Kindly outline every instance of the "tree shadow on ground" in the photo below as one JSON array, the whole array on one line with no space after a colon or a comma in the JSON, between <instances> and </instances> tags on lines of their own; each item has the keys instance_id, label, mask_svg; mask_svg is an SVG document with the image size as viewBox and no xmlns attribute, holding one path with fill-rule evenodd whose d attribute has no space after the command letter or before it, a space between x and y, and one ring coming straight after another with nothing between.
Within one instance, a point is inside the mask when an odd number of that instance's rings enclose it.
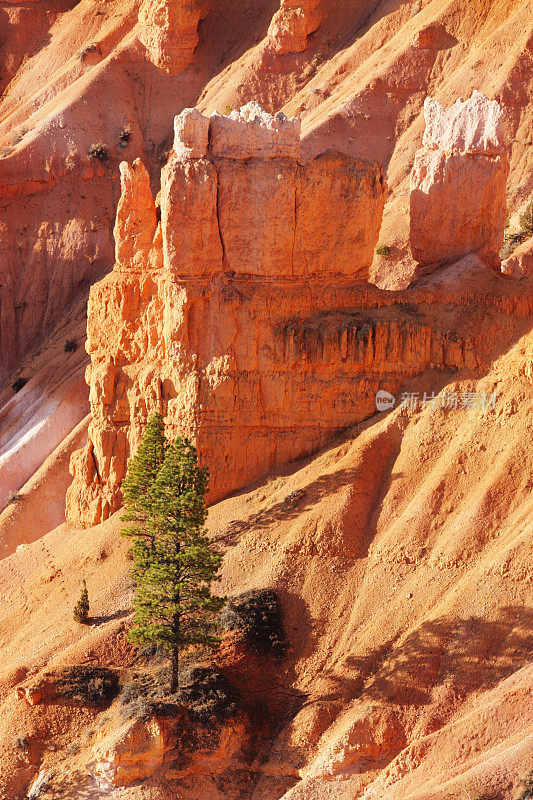
<instances>
[{"instance_id":1,"label":"tree shadow on ground","mask_svg":"<svg viewBox=\"0 0 533 800\"><path fill-rule=\"evenodd\" d=\"M488 691L528 663L533 653L533 609L510 606L502 608L496 621L474 616L462 620L442 618L425 622L402 641L398 635L364 656L348 656L342 666L343 672L353 677L329 676L341 696L363 697L380 702L419 706L430 702L432 688L450 679L459 697L465 696L473 691Z\"/></svg>"}]
</instances>

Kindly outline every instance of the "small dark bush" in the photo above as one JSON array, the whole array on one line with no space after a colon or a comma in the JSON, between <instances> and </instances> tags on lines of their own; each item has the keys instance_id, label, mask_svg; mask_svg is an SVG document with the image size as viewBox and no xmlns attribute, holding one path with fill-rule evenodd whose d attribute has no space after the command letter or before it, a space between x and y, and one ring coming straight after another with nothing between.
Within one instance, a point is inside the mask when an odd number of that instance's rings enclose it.
<instances>
[{"instance_id":1,"label":"small dark bush","mask_svg":"<svg viewBox=\"0 0 533 800\"><path fill-rule=\"evenodd\" d=\"M277 594L274 590L267 589L263 590L251 590L227 601L220 615L220 626L226 630L242 630L249 646L257 652L270 652L277 656L281 656L286 648L286 639L283 627L281 607Z\"/></svg>"},{"instance_id":2,"label":"small dark bush","mask_svg":"<svg viewBox=\"0 0 533 800\"><path fill-rule=\"evenodd\" d=\"M124 148L128 146L130 142L131 138L131 126L127 125L121 131L119 135L119 140L120 146Z\"/></svg>"},{"instance_id":3,"label":"small dark bush","mask_svg":"<svg viewBox=\"0 0 533 800\"><path fill-rule=\"evenodd\" d=\"M165 662L164 666L155 672L136 674L132 681L125 685L120 693L119 700L122 707L121 714L124 719L141 718L148 717L159 702L167 695L170 685L171 676L168 661L168 654L164 655Z\"/></svg>"},{"instance_id":4,"label":"small dark bush","mask_svg":"<svg viewBox=\"0 0 533 800\"><path fill-rule=\"evenodd\" d=\"M389 246L382 244L376 248L376 254L381 256L386 257L390 254L391 250Z\"/></svg>"},{"instance_id":5,"label":"small dark bush","mask_svg":"<svg viewBox=\"0 0 533 800\"><path fill-rule=\"evenodd\" d=\"M82 589L80 597L73 609L73 616L76 622L83 624L88 624L90 607L87 587L84 579L82 585Z\"/></svg>"},{"instance_id":6,"label":"small dark bush","mask_svg":"<svg viewBox=\"0 0 533 800\"><path fill-rule=\"evenodd\" d=\"M71 152L65 157L65 168L67 172L73 172L76 166L76 161L77 153Z\"/></svg>"},{"instance_id":7,"label":"small dark bush","mask_svg":"<svg viewBox=\"0 0 533 800\"><path fill-rule=\"evenodd\" d=\"M77 340L74 337L73 339L69 339L65 341L64 350L65 353L75 352L77 350L78 346Z\"/></svg>"},{"instance_id":8,"label":"small dark bush","mask_svg":"<svg viewBox=\"0 0 533 800\"><path fill-rule=\"evenodd\" d=\"M96 43L92 43L87 45L84 49L80 51L79 56L80 61L84 62L88 55L95 53L101 56L102 52L101 49Z\"/></svg>"},{"instance_id":9,"label":"small dark bush","mask_svg":"<svg viewBox=\"0 0 533 800\"><path fill-rule=\"evenodd\" d=\"M92 144L89 149L88 154L91 159L95 158L103 162L107 162L109 159L109 150L106 144L102 142L98 142Z\"/></svg>"},{"instance_id":10,"label":"small dark bush","mask_svg":"<svg viewBox=\"0 0 533 800\"><path fill-rule=\"evenodd\" d=\"M56 688L59 695L84 705L100 706L109 704L118 693L118 679L116 673L109 668L80 665L65 670L56 682Z\"/></svg>"},{"instance_id":11,"label":"small dark bush","mask_svg":"<svg viewBox=\"0 0 533 800\"><path fill-rule=\"evenodd\" d=\"M238 695L236 691L224 676L210 666L197 666L188 667L180 678L181 687L179 693L179 698L187 707L192 716L201 720L214 717L219 720L226 719L235 715L237 711Z\"/></svg>"},{"instance_id":12,"label":"small dark bush","mask_svg":"<svg viewBox=\"0 0 533 800\"><path fill-rule=\"evenodd\" d=\"M10 144L13 146L19 143L29 131L29 129L24 127L14 133L11 139L11 140Z\"/></svg>"},{"instance_id":13,"label":"small dark bush","mask_svg":"<svg viewBox=\"0 0 533 800\"><path fill-rule=\"evenodd\" d=\"M20 494L13 492L11 492L8 496L5 503L5 506L19 502L23 500L24 496Z\"/></svg>"},{"instance_id":14,"label":"small dark bush","mask_svg":"<svg viewBox=\"0 0 533 800\"><path fill-rule=\"evenodd\" d=\"M28 748L29 748L29 744L28 740L26 736L17 736L15 740L15 747L18 751L23 752L27 752Z\"/></svg>"},{"instance_id":15,"label":"small dark bush","mask_svg":"<svg viewBox=\"0 0 533 800\"><path fill-rule=\"evenodd\" d=\"M20 376L13 382L11 389L16 393L20 391L26 384L28 382L28 378Z\"/></svg>"},{"instance_id":16,"label":"small dark bush","mask_svg":"<svg viewBox=\"0 0 533 800\"><path fill-rule=\"evenodd\" d=\"M515 249L523 242L525 241L527 237L525 233L521 232L522 233L506 234L504 238L504 244L500 253L500 257L502 260L510 256Z\"/></svg>"},{"instance_id":17,"label":"small dark bush","mask_svg":"<svg viewBox=\"0 0 533 800\"><path fill-rule=\"evenodd\" d=\"M138 697L123 705L121 709L121 715L123 720L136 719L146 719L153 715L157 703L145 697Z\"/></svg>"}]
</instances>

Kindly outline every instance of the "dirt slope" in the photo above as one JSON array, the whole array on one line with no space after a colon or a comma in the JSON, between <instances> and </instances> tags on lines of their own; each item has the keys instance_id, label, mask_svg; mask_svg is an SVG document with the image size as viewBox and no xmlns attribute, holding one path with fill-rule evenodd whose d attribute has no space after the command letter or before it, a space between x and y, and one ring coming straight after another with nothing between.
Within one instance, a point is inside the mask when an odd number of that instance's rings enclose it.
<instances>
[{"instance_id":1,"label":"dirt slope","mask_svg":"<svg viewBox=\"0 0 533 800\"><path fill-rule=\"evenodd\" d=\"M238 795L256 800L367 797L429 800L463 795L515 799L530 764L533 702L530 663L533 641L531 448L533 341L529 334L495 362L487 376L476 384L466 379L445 386L440 393L497 393L494 409L400 408L366 422L320 455L211 508L208 528L225 550L222 591L231 594L253 587L273 586L280 592L291 645L288 661L300 709L275 739L253 790ZM32 713L11 687L31 670L52 665L91 662L124 665L121 625L131 599L118 516L87 532L62 526L0 562L3 702L1 772L17 790L28 780L13 745L13 729L45 738L33 728L62 710L54 705ZM45 741L57 750L42 753L42 764L68 776L66 727L80 725L80 719L65 716L61 735L50 732ZM164 766L146 783L108 796L140 798L174 796ZM82 631L70 617L82 575L87 577L95 623ZM224 797L210 785L205 797Z\"/></svg>"}]
</instances>

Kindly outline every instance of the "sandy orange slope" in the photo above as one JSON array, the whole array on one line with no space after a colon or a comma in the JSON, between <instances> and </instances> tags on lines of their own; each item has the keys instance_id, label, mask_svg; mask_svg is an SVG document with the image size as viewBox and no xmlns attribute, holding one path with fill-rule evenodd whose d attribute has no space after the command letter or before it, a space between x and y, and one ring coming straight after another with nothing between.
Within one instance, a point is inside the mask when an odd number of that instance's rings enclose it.
<instances>
[{"instance_id":1,"label":"sandy orange slope","mask_svg":"<svg viewBox=\"0 0 533 800\"><path fill-rule=\"evenodd\" d=\"M320 455L211 508L208 528L225 549L222 591L232 594L252 587L275 586L282 600L291 647L287 669L294 672L292 687L301 699L300 711L277 735L260 775L252 798L316 799L355 797L442 799L463 795L516 799L520 783L530 766L533 704L530 662L533 642L531 447L533 349L530 334L495 362L487 377L475 384L465 379L448 385L441 392L497 395L494 409L399 409L366 422ZM3 702L1 774L25 782L12 747L13 730L43 724L55 706L30 713L11 687L34 668L97 659L99 663L124 664L120 617L131 601L118 516L87 532L62 526L0 562ZM81 632L70 616L82 575L87 578L97 624ZM58 749L43 752L41 766L69 775L66 728L60 734L37 734ZM112 797L169 797L164 765L146 784L112 793ZM67 714L62 726L80 724ZM209 797L222 798L209 783Z\"/></svg>"}]
</instances>

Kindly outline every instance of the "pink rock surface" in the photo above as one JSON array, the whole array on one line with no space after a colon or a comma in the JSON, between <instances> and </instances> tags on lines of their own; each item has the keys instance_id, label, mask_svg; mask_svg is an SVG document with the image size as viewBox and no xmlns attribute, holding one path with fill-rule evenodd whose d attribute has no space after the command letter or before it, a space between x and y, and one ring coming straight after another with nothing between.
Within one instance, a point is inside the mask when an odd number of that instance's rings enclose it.
<instances>
[{"instance_id":1,"label":"pink rock surface","mask_svg":"<svg viewBox=\"0 0 533 800\"><path fill-rule=\"evenodd\" d=\"M206 155L208 146L209 130L209 119L202 114L195 108L186 108L174 118L174 151L179 157L196 158L201 158Z\"/></svg>"},{"instance_id":2,"label":"pink rock surface","mask_svg":"<svg viewBox=\"0 0 533 800\"><path fill-rule=\"evenodd\" d=\"M148 173L140 159L136 159L131 166L124 161L119 165L122 191L118 205L114 231L115 241L115 256L117 265L124 268L140 271L148 260L157 226L157 219L154 199L150 187L150 181Z\"/></svg>"},{"instance_id":3,"label":"pink rock surface","mask_svg":"<svg viewBox=\"0 0 533 800\"><path fill-rule=\"evenodd\" d=\"M183 159L174 158L162 169L161 190L161 207L164 263L166 268L177 275L211 275L222 271L222 247L219 234L217 214L217 173L212 163L204 159Z\"/></svg>"},{"instance_id":4,"label":"pink rock surface","mask_svg":"<svg viewBox=\"0 0 533 800\"><path fill-rule=\"evenodd\" d=\"M339 274L349 277L357 276L367 280L380 230L386 191L385 182L377 164L363 161L331 150L303 165L299 171L296 202L296 231L294 251L294 273L298 275L327 275Z\"/></svg>"},{"instance_id":5,"label":"pink rock surface","mask_svg":"<svg viewBox=\"0 0 533 800\"><path fill-rule=\"evenodd\" d=\"M424 104L426 127L423 140L423 147L434 150L442 150L448 154L474 154L493 155L505 153L509 144L502 106L496 101L491 101L481 92L475 90L470 98L464 102L458 99L451 107L445 108L435 99L427 97Z\"/></svg>"},{"instance_id":6,"label":"pink rock surface","mask_svg":"<svg viewBox=\"0 0 533 800\"><path fill-rule=\"evenodd\" d=\"M424 267L454 262L470 253L477 252L489 266L499 270L499 252L502 248L506 215L505 192L509 166L507 155L493 157L481 156L446 155L443 151L422 149L417 152L411 177L410 212L410 240L412 256Z\"/></svg>"},{"instance_id":7,"label":"pink rock surface","mask_svg":"<svg viewBox=\"0 0 533 800\"><path fill-rule=\"evenodd\" d=\"M506 185L509 169L505 129L501 107L497 102L488 100L481 92L474 92L469 101L458 101L447 110L430 97L426 99L424 108L426 125L422 148L416 153L410 181L410 246L413 257L421 266L423 271L429 271L439 265L456 261L474 251L490 266L499 270L500 264L499 255L503 242L506 213Z\"/></svg>"},{"instance_id":8,"label":"pink rock surface","mask_svg":"<svg viewBox=\"0 0 533 800\"><path fill-rule=\"evenodd\" d=\"M272 158L277 157L298 157L301 125L299 118L287 118L282 114L272 115L265 111L253 100L238 111L232 111L228 117L218 114L212 114L210 128L212 156L236 159L246 159L252 157Z\"/></svg>"}]
</instances>

